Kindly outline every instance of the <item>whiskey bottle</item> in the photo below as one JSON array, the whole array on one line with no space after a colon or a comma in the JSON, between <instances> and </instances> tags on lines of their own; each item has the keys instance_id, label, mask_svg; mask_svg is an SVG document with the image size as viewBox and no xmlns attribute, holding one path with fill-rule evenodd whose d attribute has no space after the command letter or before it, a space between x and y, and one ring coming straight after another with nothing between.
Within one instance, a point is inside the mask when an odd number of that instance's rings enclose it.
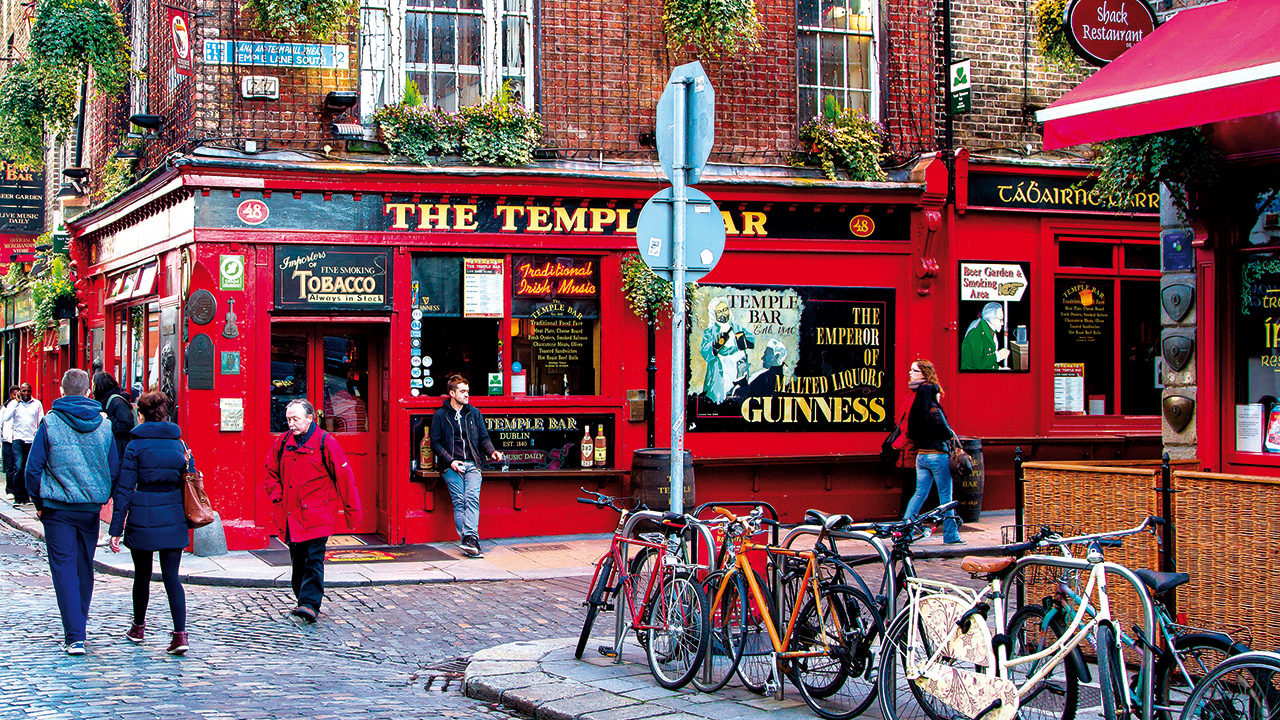
<instances>
[{"instance_id":1,"label":"whiskey bottle","mask_svg":"<svg viewBox=\"0 0 1280 720\"><path fill-rule=\"evenodd\" d=\"M605 467L607 463L607 450L606 441L603 430L603 425L598 425L598 433L594 440L594 465L601 468Z\"/></svg>"},{"instance_id":2,"label":"whiskey bottle","mask_svg":"<svg viewBox=\"0 0 1280 720\"><path fill-rule=\"evenodd\" d=\"M594 450L594 445L593 440L590 434L590 426L586 425L580 447L581 459L581 468L588 469L593 466Z\"/></svg>"},{"instance_id":3,"label":"whiskey bottle","mask_svg":"<svg viewBox=\"0 0 1280 720\"><path fill-rule=\"evenodd\" d=\"M423 436L419 448L419 471L424 474L430 472L434 469L433 464L433 452L431 446L429 431L424 428Z\"/></svg>"}]
</instances>

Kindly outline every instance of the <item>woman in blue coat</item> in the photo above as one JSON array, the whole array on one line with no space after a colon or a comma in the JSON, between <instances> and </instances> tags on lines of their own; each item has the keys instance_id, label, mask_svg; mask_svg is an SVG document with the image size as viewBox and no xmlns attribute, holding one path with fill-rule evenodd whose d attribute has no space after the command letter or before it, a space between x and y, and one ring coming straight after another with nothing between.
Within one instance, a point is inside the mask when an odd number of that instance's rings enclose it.
<instances>
[{"instance_id":1,"label":"woman in blue coat","mask_svg":"<svg viewBox=\"0 0 1280 720\"><path fill-rule=\"evenodd\" d=\"M159 552L162 578L168 599L174 628L167 652L179 656L189 649L186 621L185 593L179 577L181 555L189 540L183 504L182 476L188 466L188 452L179 427L167 419L169 400L163 392L155 391L142 394L137 404L141 420L131 433L132 438L125 452L114 497L114 508L110 529L110 548L119 553L122 535L124 544L130 550L135 568L133 591L133 620L126 637L137 644L143 642L154 552Z\"/></svg>"}]
</instances>

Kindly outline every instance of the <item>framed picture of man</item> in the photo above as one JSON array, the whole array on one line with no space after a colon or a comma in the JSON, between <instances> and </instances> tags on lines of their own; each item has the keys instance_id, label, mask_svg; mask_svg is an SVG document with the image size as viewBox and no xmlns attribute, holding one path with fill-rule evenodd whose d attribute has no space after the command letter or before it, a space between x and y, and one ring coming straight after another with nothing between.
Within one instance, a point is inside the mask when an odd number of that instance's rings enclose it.
<instances>
[{"instance_id":1,"label":"framed picture of man","mask_svg":"<svg viewBox=\"0 0 1280 720\"><path fill-rule=\"evenodd\" d=\"M960 372L1029 372L1031 356L1030 329L1031 304L1030 263L1024 262L1007 263L966 261L959 263L959 361L957 365Z\"/></svg>"}]
</instances>

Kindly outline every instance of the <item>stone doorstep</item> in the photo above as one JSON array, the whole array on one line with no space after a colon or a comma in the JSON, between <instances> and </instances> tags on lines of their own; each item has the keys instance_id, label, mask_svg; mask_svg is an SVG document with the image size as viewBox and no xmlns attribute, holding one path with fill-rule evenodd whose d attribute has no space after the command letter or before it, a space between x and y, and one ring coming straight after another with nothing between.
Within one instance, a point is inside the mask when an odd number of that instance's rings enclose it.
<instances>
[{"instance_id":1,"label":"stone doorstep","mask_svg":"<svg viewBox=\"0 0 1280 720\"><path fill-rule=\"evenodd\" d=\"M573 720L586 713L620 709L640 704L638 702L586 686L588 690L587 694L547 701L536 709L536 717L540 720Z\"/></svg>"},{"instance_id":2,"label":"stone doorstep","mask_svg":"<svg viewBox=\"0 0 1280 720\"><path fill-rule=\"evenodd\" d=\"M572 681L556 681L548 677L548 683L523 688L507 690L501 694L500 700L503 705L526 714L540 717L539 708L554 701L597 693L595 689L588 685Z\"/></svg>"}]
</instances>

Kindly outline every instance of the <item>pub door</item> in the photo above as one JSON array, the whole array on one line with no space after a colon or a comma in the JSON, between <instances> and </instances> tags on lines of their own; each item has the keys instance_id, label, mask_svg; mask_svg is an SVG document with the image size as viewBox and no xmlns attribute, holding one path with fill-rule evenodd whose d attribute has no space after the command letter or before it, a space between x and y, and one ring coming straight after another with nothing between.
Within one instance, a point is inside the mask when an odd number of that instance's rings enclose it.
<instances>
[{"instance_id":1,"label":"pub door","mask_svg":"<svg viewBox=\"0 0 1280 720\"><path fill-rule=\"evenodd\" d=\"M386 512L385 478L389 475L384 465L385 450L378 446L385 436L384 413L375 405L382 392L381 358L388 333L382 325L306 327L300 324L276 323L272 326L271 349L271 432L277 435L288 430L285 415L287 404L296 399L308 399L315 408L318 426L333 435L347 455L355 476L363 513L362 521L352 533L373 533L379 531L378 518Z\"/></svg>"}]
</instances>

